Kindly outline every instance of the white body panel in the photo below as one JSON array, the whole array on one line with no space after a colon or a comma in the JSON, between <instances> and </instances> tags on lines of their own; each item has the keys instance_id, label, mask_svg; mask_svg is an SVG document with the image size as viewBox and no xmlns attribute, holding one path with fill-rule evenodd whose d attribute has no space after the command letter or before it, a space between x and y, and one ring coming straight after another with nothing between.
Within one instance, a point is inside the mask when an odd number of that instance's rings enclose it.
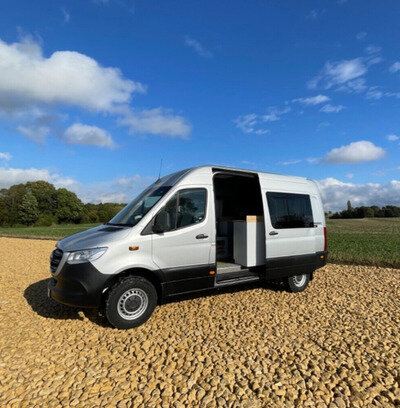
<instances>
[{"instance_id":1,"label":"white body panel","mask_svg":"<svg viewBox=\"0 0 400 408\"><path fill-rule=\"evenodd\" d=\"M273 258L298 255L311 254L324 249L324 235L325 219L320 195L316 184L312 181L304 178L261 173L259 175L263 201L266 235L266 258ZM302 194L310 195L313 214L314 222L321 222L316 227L308 228L274 229L271 222L267 200L267 192ZM270 235L271 232L277 235Z\"/></svg>"},{"instance_id":2,"label":"white body panel","mask_svg":"<svg viewBox=\"0 0 400 408\"><path fill-rule=\"evenodd\" d=\"M136 226L127 229L124 233L116 234L115 239L102 236L99 245L91 241L90 247L107 246L107 252L92 263L102 274L116 274L131 268L142 268L150 270L154 270L196 265L213 264L215 260L216 230L213 185L213 168L230 171L241 171L249 173L258 174L261 188L265 223L265 237L266 259L272 258L313 253L324 250L324 235L325 219L320 195L316 184L312 181L303 178L286 176L214 166L205 166L189 169L179 182L151 209ZM205 220L200 223L162 234L141 235L142 231L175 192L183 188L200 188L207 189L207 211ZM309 194L311 199L314 221L321 223L315 228L303 228L279 230L277 235L270 237L269 233L274 230L271 224L266 197L267 191ZM60 248L65 251L89 248L81 243L82 248L70 248L62 242L68 239L60 241ZM205 234L209 238L200 240L195 238L199 234ZM128 250L130 246L138 246L140 250L132 251Z\"/></svg>"},{"instance_id":3,"label":"white body panel","mask_svg":"<svg viewBox=\"0 0 400 408\"><path fill-rule=\"evenodd\" d=\"M187 266L204 265L210 263L210 256L214 233L214 218L213 193L211 185L199 184L180 184L168 194L167 200L180 190L190 188L205 188L207 191L207 199L205 219L201 223L192 225L172 231L152 235L153 246L152 255L154 263L161 269L164 269ZM207 235L206 239L197 239L197 235Z\"/></svg>"}]
</instances>

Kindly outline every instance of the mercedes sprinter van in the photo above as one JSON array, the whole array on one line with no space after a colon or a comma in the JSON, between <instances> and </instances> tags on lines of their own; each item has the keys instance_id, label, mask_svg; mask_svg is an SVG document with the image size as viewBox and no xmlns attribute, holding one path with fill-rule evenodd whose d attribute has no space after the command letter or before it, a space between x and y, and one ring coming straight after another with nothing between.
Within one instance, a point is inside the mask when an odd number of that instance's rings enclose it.
<instances>
[{"instance_id":1,"label":"mercedes sprinter van","mask_svg":"<svg viewBox=\"0 0 400 408\"><path fill-rule=\"evenodd\" d=\"M159 179L125 207L108 223L65 238L58 242L51 256L50 269L52 275L48 288L48 295L58 302L72 306L101 308L111 325L118 328L132 328L144 323L151 315L155 307L172 296L255 282L263 283L268 280L283 280L290 291L299 292L304 290L312 278L315 270L325 265L327 260L327 241L324 211L319 191L315 182L304 178L215 166L201 166L180 171Z\"/></svg>"}]
</instances>

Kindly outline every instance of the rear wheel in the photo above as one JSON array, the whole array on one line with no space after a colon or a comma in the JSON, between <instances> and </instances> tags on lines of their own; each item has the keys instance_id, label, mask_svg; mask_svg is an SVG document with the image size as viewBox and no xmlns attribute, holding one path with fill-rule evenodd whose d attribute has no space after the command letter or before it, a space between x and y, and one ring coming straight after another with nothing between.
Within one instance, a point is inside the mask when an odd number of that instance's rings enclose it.
<instances>
[{"instance_id":1,"label":"rear wheel","mask_svg":"<svg viewBox=\"0 0 400 408\"><path fill-rule=\"evenodd\" d=\"M116 283L108 292L105 303L105 314L111 325L119 329L126 329L136 327L147 321L151 315L157 303L157 292L153 285L147 279L140 277L133 276L123 278Z\"/></svg>"},{"instance_id":2,"label":"rear wheel","mask_svg":"<svg viewBox=\"0 0 400 408\"><path fill-rule=\"evenodd\" d=\"M292 292L301 292L305 290L308 285L309 281L309 274L300 274L302 275L297 275L286 278L287 279L286 284L288 290Z\"/></svg>"}]
</instances>

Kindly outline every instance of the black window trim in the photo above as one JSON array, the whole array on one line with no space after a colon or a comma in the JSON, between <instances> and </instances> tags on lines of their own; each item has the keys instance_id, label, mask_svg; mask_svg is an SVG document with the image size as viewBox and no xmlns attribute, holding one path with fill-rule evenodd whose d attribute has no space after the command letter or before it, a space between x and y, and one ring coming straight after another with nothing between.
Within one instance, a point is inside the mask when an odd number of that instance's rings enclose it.
<instances>
[{"instance_id":1,"label":"black window trim","mask_svg":"<svg viewBox=\"0 0 400 408\"><path fill-rule=\"evenodd\" d=\"M315 228L314 223L314 215L312 211L311 195L306 193L302 193L282 191L266 191L267 209L268 207L269 218L271 225L274 229L285 230L296 229L306 229ZM271 217L271 213L268 200L268 194L273 194L277 196L281 195L282 196L291 195L306 196L309 198L311 211L312 221L311 225L306 227L288 227L290 228L275 227L273 224L272 218ZM287 202L286 204L285 202L286 206L287 207ZM288 208L287 210L289 213Z\"/></svg>"},{"instance_id":2,"label":"black window trim","mask_svg":"<svg viewBox=\"0 0 400 408\"><path fill-rule=\"evenodd\" d=\"M160 208L146 227L142 231L141 235L156 234L152 231L152 227L155 219L159 212L163 210L168 202L176 195L178 195L177 206L177 210L179 205L179 198L180 192L190 190L205 190L205 211L203 220L198 223L196 223L177 228L166 231L161 234L165 234L173 232L196 225L196 226L201 224L206 221L208 213L207 209L208 205L208 192L207 188L201 187L185 187L187 188L182 188L175 191L169 198L164 205Z\"/></svg>"}]
</instances>

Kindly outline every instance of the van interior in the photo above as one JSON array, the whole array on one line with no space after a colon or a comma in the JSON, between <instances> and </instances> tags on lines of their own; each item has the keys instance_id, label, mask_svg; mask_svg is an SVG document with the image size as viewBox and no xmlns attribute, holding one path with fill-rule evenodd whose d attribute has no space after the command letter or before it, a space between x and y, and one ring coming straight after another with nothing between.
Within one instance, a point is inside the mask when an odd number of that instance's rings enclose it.
<instances>
[{"instance_id":1,"label":"van interior","mask_svg":"<svg viewBox=\"0 0 400 408\"><path fill-rule=\"evenodd\" d=\"M237 276L239 277L241 272L245 272L246 276L251 275L256 273L253 268L246 265L247 261L239 259L239 255L235 252L235 248L245 246L246 240L246 236L242 237L241 235L246 234L246 229L242 234L241 229L245 228L246 223L250 218L257 221L257 228L264 230L263 215L264 215L260 185L257 174L221 171L214 174L213 181L215 202L216 224L216 251L217 273L217 282ZM256 245L256 240L251 240L250 245ZM265 239L260 244L265 246ZM235 239L242 242L237 242L235 247Z\"/></svg>"}]
</instances>

